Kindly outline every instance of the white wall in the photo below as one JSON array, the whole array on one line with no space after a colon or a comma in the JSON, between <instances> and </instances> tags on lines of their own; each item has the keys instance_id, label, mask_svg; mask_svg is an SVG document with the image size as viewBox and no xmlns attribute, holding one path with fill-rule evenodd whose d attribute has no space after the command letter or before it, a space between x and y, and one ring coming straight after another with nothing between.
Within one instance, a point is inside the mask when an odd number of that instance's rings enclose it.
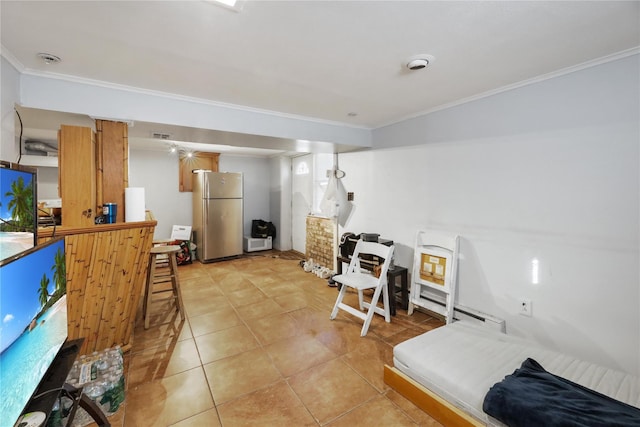
<instances>
[{"instance_id":1,"label":"white wall","mask_svg":"<svg viewBox=\"0 0 640 427\"><path fill-rule=\"evenodd\" d=\"M38 198L39 200L50 199L59 199L58 172L58 167L37 167L37 184Z\"/></svg>"},{"instance_id":2,"label":"white wall","mask_svg":"<svg viewBox=\"0 0 640 427\"><path fill-rule=\"evenodd\" d=\"M141 150L131 149L129 159L129 186L145 188L145 198L146 208L152 211L158 222L154 235L156 239L170 238L172 225L192 225L192 192L179 192L179 167L177 155L158 151ZM244 176L244 226L245 234L250 234L251 219L257 219L270 220L269 208L270 204L269 195L270 169L268 159L240 156L231 156L222 154L219 160L219 170L227 172L242 172Z\"/></svg>"},{"instance_id":3,"label":"white wall","mask_svg":"<svg viewBox=\"0 0 640 427\"><path fill-rule=\"evenodd\" d=\"M429 227L461 234L458 303L507 319L507 332L530 338L582 358L636 374L640 373L640 224L640 150L639 63L638 55L531 85L375 131L375 151L340 155L340 168L345 171L344 186L355 193L355 213L344 231L375 232L398 243L397 264L411 266L415 231ZM518 316L518 298L530 298L533 303L533 317ZM540 284L531 284L531 259L540 260Z\"/></svg>"},{"instance_id":4,"label":"white wall","mask_svg":"<svg viewBox=\"0 0 640 427\"><path fill-rule=\"evenodd\" d=\"M273 248L278 250L285 251L292 249L292 242L291 223L292 225L291 212L292 191L291 182L291 158L285 157L275 157L270 159L271 180L270 181L270 209L272 221L276 227L276 238L273 243Z\"/></svg>"},{"instance_id":5,"label":"white wall","mask_svg":"<svg viewBox=\"0 0 640 427\"><path fill-rule=\"evenodd\" d=\"M313 141L328 141L335 143L366 147L371 145L371 130L300 117L222 104L209 101L132 88L96 81L73 81L53 76L40 76L24 73L21 77L21 91L20 100L21 106L111 118L122 121L143 121L178 125L182 126Z\"/></svg>"},{"instance_id":6,"label":"white wall","mask_svg":"<svg viewBox=\"0 0 640 427\"><path fill-rule=\"evenodd\" d=\"M219 162L219 171L224 172L241 172L243 175L244 199L243 197L244 215L244 235L250 236L251 232L251 224L253 219L261 219L267 221L271 221L270 208L270 175L271 171L268 158L264 158L241 156L221 155Z\"/></svg>"},{"instance_id":7,"label":"white wall","mask_svg":"<svg viewBox=\"0 0 640 427\"><path fill-rule=\"evenodd\" d=\"M0 160L13 162L17 162L19 157L19 147L18 139L15 130L15 125L16 115L14 111L14 105L19 101L20 83L20 77L18 72L4 57L0 57L0 156Z\"/></svg>"},{"instance_id":8,"label":"white wall","mask_svg":"<svg viewBox=\"0 0 640 427\"><path fill-rule=\"evenodd\" d=\"M172 225L192 225L192 192L179 192L179 164L177 154L171 154L167 152L130 149L129 160L129 187L143 187L145 191L145 205L147 209L152 211L157 221L154 238L159 239L170 238Z\"/></svg>"}]
</instances>

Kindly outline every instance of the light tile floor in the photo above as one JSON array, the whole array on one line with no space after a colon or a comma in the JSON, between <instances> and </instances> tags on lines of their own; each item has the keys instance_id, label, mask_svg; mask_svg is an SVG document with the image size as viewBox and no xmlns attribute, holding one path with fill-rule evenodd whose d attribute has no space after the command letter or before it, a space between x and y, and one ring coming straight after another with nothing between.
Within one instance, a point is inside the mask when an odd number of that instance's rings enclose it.
<instances>
[{"instance_id":1,"label":"light tile floor","mask_svg":"<svg viewBox=\"0 0 640 427\"><path fill-rule=\"evenodd\" d=\"M441 321L418 311L408 317L401 308L389 324L376 314L366 337L360 337L361 321L343 312L333 321L328 318L338 292L327 285L327 281L303 270L297 258L289 253L270 251L250 254L238 259L207 264L197 262L178 267L186 316L183 321L167 301L154 303L150 329L144 331L140 314L135 328L133 346L125 357L127 388L125 405L109 419L114 427L181 426L213 427L258 426L441 426L437 422L383 383L383 364L392 364L392 345L442 325ZM357 296L353 292L348 303L357 303Z\"/></svg>"}]
</instances>

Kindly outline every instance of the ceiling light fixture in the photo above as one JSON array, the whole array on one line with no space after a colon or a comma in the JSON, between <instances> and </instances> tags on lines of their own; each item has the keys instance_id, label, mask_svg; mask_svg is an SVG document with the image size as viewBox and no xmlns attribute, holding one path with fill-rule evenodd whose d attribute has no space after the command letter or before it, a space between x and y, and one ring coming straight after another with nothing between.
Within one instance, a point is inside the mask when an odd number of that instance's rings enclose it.
<instances>
[{"instance_id":1,"label":"ceiling light fixture","mask_svg":"<svg viewBox=\"0 0 640 427\"><path fill-rule=\"evenodd\" d=\"M231 7L233 8L236 4L236 0L208 0L214 2L219 3L226 6Z\"/></svg>"},{"instance_id":2,"label":"ceiling light fixture","mask_svg":"<svg viewBox=\"0 0 640 427\"><path fill-rule=\"evenodd\" d=\"M242 10L243 4L245 0L204 0L208 3L222 7L236 12L240 12Z\"/></svg>"},{"instance_id":3,"label":"ceiling light fixture","mask_svg":"<svg viewBox=\"0 0 640 427\"><path fill-rule=\"evenodd\" d=\"M45 63L46 64L52 64L61 62L61 58L55 55L47 53L38 53L37 56L42 59Z\"/></svg>"},{"instance_id":4,"label":"ceiling light fixture","mask_svg":"<svg viewBox=\"0 0 640 427\"><path fill-rule=\"evenodd\" d=\"M433 55L425 54L419 54L408 58L406 62L406 66L408 69L413 71L423 69L429 66L435 61L435 57Z\"/></svg>"}]
</instances>

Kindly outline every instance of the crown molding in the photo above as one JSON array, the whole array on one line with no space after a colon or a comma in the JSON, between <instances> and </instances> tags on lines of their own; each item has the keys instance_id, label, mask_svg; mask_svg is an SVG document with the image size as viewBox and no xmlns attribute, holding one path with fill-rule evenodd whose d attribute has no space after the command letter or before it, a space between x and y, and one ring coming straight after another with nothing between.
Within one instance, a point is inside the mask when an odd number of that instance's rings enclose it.
<instances>
[{"instance_id":1,"label":"crown molding","mask_svg":"<svg viewBox=\"0 0 640 427\"><path fill-rule=\"evenodd\" d=\"M4 45L0 44L0 56L4 57L18 72L22 74L26 69L26 67L7 49Z\"/></svg>"},{"instance_id":2,"label":"crown molding","mask_svg":"<svg viewBox=\"0 0 640 427\"><path fill-rule=\"evenodd\" d=\"M305 121L325 125L335 126L363 130L371 130L371 128L341 122L325 120L306 116L291 114L222 102L170 93L161 91L146 89L93 79L84 78L70 75L37 70L30 69L23 66L20 74L64 81L109 89L122 91L144 95L166 98L172 100L194 103L216 107L248 113L258 114L281 118Z\"/></svg>"},{"instance_id":3,"label":"crown molding","mask_svg":"<svg viewBox=\"0 0 640 427\"><path fill-rule=\"evenodd\" d=\"M388 126L450 108L461 105L515 89L558 77L589 68L635 55L640 54L640 46L591 60L572 66L538 76L509 85L449 103L443 104L437 107L410 115L401 118L376 127L376 129Z\"/></svg>"}]
</instances>

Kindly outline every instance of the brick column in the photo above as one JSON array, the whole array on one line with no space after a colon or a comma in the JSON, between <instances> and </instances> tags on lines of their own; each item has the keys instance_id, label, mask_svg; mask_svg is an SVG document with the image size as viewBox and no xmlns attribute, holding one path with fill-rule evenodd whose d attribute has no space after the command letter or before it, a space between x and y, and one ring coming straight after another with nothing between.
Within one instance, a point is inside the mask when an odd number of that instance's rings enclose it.
<instances>
[{"instance_id":1,"label":"brick column","mask_svg":"<svg viewBox=\"0 0 640 427\"><path fill-rule=\"evenodd\" d=\"M334 219L312 216L307 216L306 221L306 259L313 258L314 262L324 267L334 270L334 264L336 257L334 250L336 239L336 225Z\"/></svg>"}]
</instances>

